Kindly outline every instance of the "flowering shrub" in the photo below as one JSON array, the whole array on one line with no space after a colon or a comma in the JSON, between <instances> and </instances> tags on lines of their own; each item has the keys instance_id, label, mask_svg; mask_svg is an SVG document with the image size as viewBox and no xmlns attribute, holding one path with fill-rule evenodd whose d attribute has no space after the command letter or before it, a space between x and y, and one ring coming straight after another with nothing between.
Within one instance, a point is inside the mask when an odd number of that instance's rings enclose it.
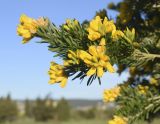
<instances>
[{"instance_id":1,"label":"flowering shrub","mask_svg":"<svg viewBox=\"0 0 160 124\"><path fill-rule=\"evenodd\" d=\"M86 85L91 85L94 80L98 79L100 85L101 83L101 78L105 72L115 73L114 64L119 65L125 65L130 69L130 74L136 76L136 69L141 69L145 67L150 62L152 62L154 70L152 68L150 73L159 74L160 64L159 66L160 59L160 55L159 47L153 45L154 52L147 46L145 41L138 42L135 35L136 35L135 29L131 29L127 28L124 30L119 30L115 25L113 20L109 20L106 16L103 20L100 16L97 16L87 24L81 24L76 20L67 19L65 23L58 27L51 23L49 19L45 18L41 18L36 20L26 16L27 15L22 15L20 19L20 24L17 29L17 34L23 37L23 43L29 42L31 38L37 37L42 39L41 43L49 43L49 50L56 53L55 57L58 56L62 58L65 64L60 65L52 61L49 72L50 79L49 83L51 84L60 83L61 87L65 86L69 77L74 75L75 77L72 79L78 79L82 80L86 77L90 77L89 78ZM116 102L119 107L116 108L115 115L113 119L108 122L108 124L130 124L139 119L144 119L148 118L151 113L157 113L160 109L159 83L159 78L158 78L151 74L149 83L135 83L125 82L112 89L106 90L104 92L104 102Z\"/></svg>"}]
</instances>

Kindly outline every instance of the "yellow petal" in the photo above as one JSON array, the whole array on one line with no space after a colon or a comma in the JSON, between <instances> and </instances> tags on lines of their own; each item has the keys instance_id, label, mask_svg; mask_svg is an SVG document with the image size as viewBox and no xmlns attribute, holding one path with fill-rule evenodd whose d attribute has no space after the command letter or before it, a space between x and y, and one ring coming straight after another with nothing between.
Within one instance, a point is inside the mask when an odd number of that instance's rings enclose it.
<instances>
[{"instance_id":1,"label":"yellow petal","mask_svg":"<svg viewBox=\"0 0 160 124\"><path fill-rule=\"evenodd\" d=\"M93 19L90 23L90 29L91 27L94 31L98 31L100 25L102 25L101 18L98 16L96 16L95 19Z\"/></svg>"},{"instance_id":2,"label":"yellow petal","mask_svg":"<svg viewBox=\"0 0 160 124\"><path fill-rule=\"evenodd\" d=\"M63 28L69 31L70 29L67 25L63 25Z\"/></svg>"},{"instance_id":3,"label":"yellow petal","mask_svg":"<svg viewBox=\"0 0 160 124\"><path fill-rule=\"evenodd\" d=\"M23 26L22 25L18 25L17 28L17 34L21 36L22 34L22 30L24 30Z\"/></svg>"},{"instance_id":4,"label":"yellow petal","mask_svg":"<svg viewBox=\"0 0 160 124\"><path fill-rule=\"evenodd\" d=\"M48 74L50 75L50 79L54 79L55 80L57 78L55 74Z\"/></svg>"},{"instance_id":5,"label":"yellow petal","mask_svg":"<svg viewBox=\"0 0 160 124\"><path fill-rule=\"evenodd\" d=\"M92 41L94 41L100 38L101 36L102 35L98 32L96 32L89 28L88 30L89 32L88 39Z\"/></svg>"},{"instance_id":6,"label":"yellow petal","mask_svg":"<svg viewBox=\"0 0 160 124\"><path fill-rule=\"evenodd\" d=\"M92 67L92 69L91 67L87 73L87 76L90 76L96 73L96 68Z\"/></svg>"},{"instance_id":7,"label":"yellow petal","mask_svg":"<svg viewBox=\"0 0 160 124\"><path fill-rule=\"evenodd\" d=\"M20 18L20 22L23 23L29 18L24 14L22 14Z\"/></svg>"},{"instance_id":8,"label":"yellow petal","mask_svg":"<svg viewBox=\"0 0 160 124\"><path fill-rule=\"evenodd\" d=\"M103 24L107 24L108 20L108 18L106 16L103 21Z\"/></svg>"},{"instance_id":9,"label":"yellow petal","mask_svg":"<svg viewBox=\"0 0 160 124\"><path fill-rule=\"evenodd\" d=\"M64 78L61 82L60 86L63 88L66 86L67 82L67 78Z\"/></svg>"},{"instance_id":10,"label":"yellow petal","mask_svg":"<svg viewBox=\"0 0 160 124\"><path fill-rule=\"evenodd\" d=\"M106 43L105 38L102 38L99 45L103 46L107 44Z\"/></svg>"},{"instance_id":11,"label":"yellow petal","mask_svg":"<svg viewBox=\"0 0 160 124\"><path fill-rule=\"evenodd\" d=\"M72 24L71 19L66 19L66 24L71 24L71 22Z\"/></svg>"},{"instance_id":12,"label":"yellow petal","mask_svg":"<svg viewBox=\"0 0 160 124\"><path fill-rule=\"evenodd\" d=\"M64 66L69 66L69 64L70 66L69 61L65 60L63 63Z\"/></svg>"},{"instance_id":13,"label":"yellow petal","mask_svg":"<svg viewBox=\"0 0 160 124\"><path fill-rule=\"evenodd\" d=\"M80 59L84 60L86 58L87 59L91 59L92 57L90 54L85 51L81 50L80 49L79 54Z\"/></svg>"},{"instance_id":14,"label":"yellow petal","mask_svg":"<svg viewBox=\"0 0 160 124\"><path fill-rule=\"evenodd\" d=\"M103 73L104 73L103 68L104 67L98 67L97 70L97 75L98 77L102 77Z\"/></svg>"},{"instance_id":15,"label":"yellow petal","mask_svg":"<svg viewBox=\"0 0 160 124\"><path fill-rule=\"evenodd\" d=\"M68 54L68 58L73 59L74 57L74 55L69 53Z\"/></svg>"},{"instance_id":16,"label":"yellow petal","mask_svg":"<svg viewBox=\"0 0 160 124\"><path fill-rule=\"evenodd\" d=\"M132 34L135 35L135 30L136 29L132 28Z\"/></svg>"},{"instance_id":17,"label":"yellow petal","mask_svg":"<svg viewBox=\"0 0 160 124\"><path fill-rule=\"evenodd\" d=\"M112 65L108 62L107 62L105 66L109 72L114 73L115 71Z\"/></svg>"},{"instance_id":18,"label":"yellow petal","mask_svg":"<svg viewBox=\"0 0 160 124\"><path fill-rule=\"evenodd\" d=\"M91 63L98 63L98 59L97 56L92 56L92 60L93 62Z\"/></svg>"},{"instance_id":19,"label":"yellow petal","mask_svg":"<svg viewBox=\"0 0 160 124\"><path fill-rule=\"evenodd\" d=\"M89 49L89 53L94 56L97 56L97 51L96 46L90 46Z\"/></svg>"},{"instance_id":20,"label":"yellow petal","mask_svg":"<svg viewBox=\"0 0 160 124\"><path fill-rule=\"evenodd\" d=\"M124 33L122 31L118 30L113 30L112 32L112 36L110 36L114 39L112 40L117 40L122 37L124 37Z\"/></svg>"},{"instance_id":21,"label":"yellow petal","mask_svg":"<svg viewBox=\"0 0 160 124\"><path fill-rule=\"evenodd\" d=\"M27 38L29 39L25 38L22 40L22 44L28 43L32 38Z\"/></svg>"},{"instance_id":22,"label":"yellow petal","mask_svg":"<svg viewBox=\"0 0 160 124\"><path fill-rule=\"evenodd\" d=\"M73 58L76 57L76 53L70 50L68 52L68 56L69 58Z\"/></svg>"},{"instance_id":23,"label":"yellow petal","mask_svg":"<svg viewBox=\"0 0 160 124\"><path fill-rule=\"evenodd\" d=\"M51 66L57 65L58 64L52 61L50 64L51 64Z\"/></svg>"},{"instance_id":24,"label":"yellow petal","mask_svg":"<svg viewBox=\"0 0 160 124\"><path fill-rule=\"evenodd\" d=\"M116 30L116 26L114 25L114 21L113 20L109 21L106 19L108 18L104 19L103 23L103 27L105 27L105 33L108 33L114 31L112 30Z\"/></svg>"},{"instance_id":25,"label":"yellow petal","mask_svg":"<svg viewBox=\"0 0 160 124\"><path fill-rule=\"evenodd\" d=\"M51 65L50 68L52 70L57 70L57 65Z\"/></svg>"},{"instance_id":26,"label":"yellow petal","mask_svg":"<svg viewBox=\"0 0 160 124\"><path fill-rule=\"evenodd\" d=\"M33 36L31 34L27 29L25 32L25 29L22 33L24 34L22 34L23 38L28 39L29 39Z\"/></svg>"},{"instance_id":27,"label":"yellow petal","mask_svg":"<svg viewBox=\"0 0 160 124\"><path fill-rule=\"evenodd\" d=\"M87 64L92 64L92 62L90 60L86 59L84 59L84 62Z\"/></svg>"},{"instance_id":28,"label":"yellow petal","mask_svg":"<svg viewBox=\"0 0 160 124\"><path fill-rule=\"evenodd\" d=\"M107 61L109 61L109 57L106 55L101 55L99 56L100 60Z\"/></svg>"},{"instance_id":29,"label":"yellow petal","mask_svg":"<svg viewBox=\"0 0 160 124\"><path fill-rule=\"evenodd\" d=\"M105 53L105 46L97 46L97 52L100 56L101 55Z\"/></svg>"},{"instance_id":30,"label":"yellow petal","mask_svg":"<svg viewBox=\"0 0 160 124\"><path fill-rule=\"evenodd\" d=\"M64 77L56 77L55 79L57 83L62 81ZM58 75L57 74L57 76L58 76Z\"/></svg>"},{"instance_id":31,"label":"yellow petal","mask_svg":"<svg viewBox=\"0 0 160 124\"><path fill-rule=\"evenodd\" d=\"M54 79L50 79L52 80L48 80L50 81L47 83L52 84L56 83Z\"/></svg>"},{"instance_id":32,"label":"yellow petal","mask_svg":"<svg viewBox=\"0 0 160 124\"><path fill-rule=\"evenodd\" d=\"M99 65L103 67L105 67L106 62L103 60L99 60Z\"/></svg>"}]
</instances>

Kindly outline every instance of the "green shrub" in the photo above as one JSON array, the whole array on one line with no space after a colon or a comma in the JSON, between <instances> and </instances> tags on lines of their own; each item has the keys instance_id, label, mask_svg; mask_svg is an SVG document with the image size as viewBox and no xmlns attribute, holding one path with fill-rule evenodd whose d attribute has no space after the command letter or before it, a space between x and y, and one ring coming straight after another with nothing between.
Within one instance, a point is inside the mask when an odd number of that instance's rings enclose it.
<instances>
[{"instance_id":1,"label":"green shrub","mask_svg":"<svg viewBox=\"0 0 160 124\"><path fill-rule=\"evenodd\" d=\"M16 103L17 102L12 101L10 95L9 95L5 98L0 98L0 122L11 121L15 120L18 114L18 109Z\"/></svg>"},{"instance_id":2,"label":"green shrub","mask_svg":"<svg viewBox=\"0 0 160 124\"><path fill-rule=\"evenodd\" d=\"M33 116L36 121L47 121L54 118L54 108L52 102L53 104L52 100L47 98L43 99L38 98L35 103L34 107L33 108Z\"/></svg>"},{"instance_id":3,"label":"green shrub","mask_svg":"<svg viewBox=\"0 0 160 124\"><path fill-rule=\"evenodd\" d=\"M25 101L25 116L30 118L33 117L33 102L27 99Z\"/></svg>"},{"instance_id":4,"label":"green shrub","mask_svg":"<svg viewBox=\"0 0 160 124\"><path fill-rule=\"evenodd\" d=\"M61 99L58 103L56 110L58 120L63 121L69 120L70 118L70 108L68 103L65 99Z\"/></svg>"},{"instance_id":5,"label":"green shrub","mask_svg":"<svg viewBox=\"0 0 160 124\"><path fill-rule=\"evenodd\" d=\"M85 119L92 119L96 118L96 109L97 108L93 107L87 110L77 110L78 115L82 118Z\"/></svg>"}]
</instances>

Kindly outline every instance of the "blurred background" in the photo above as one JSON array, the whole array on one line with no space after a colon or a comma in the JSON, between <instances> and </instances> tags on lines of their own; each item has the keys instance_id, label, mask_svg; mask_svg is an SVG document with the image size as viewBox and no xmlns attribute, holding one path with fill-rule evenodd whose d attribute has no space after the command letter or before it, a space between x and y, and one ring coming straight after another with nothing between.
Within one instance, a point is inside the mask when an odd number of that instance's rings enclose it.
<instances>
[{"instance_id":1,"label":"blurred background","mask_svg":"<svg viewBox=\"0 0 160 124\"><path fill-rule=\"evenodd\" d=\"M25 14L31 17L36 18L43 16L48 18L53 21L54 24L58 26L63 23L65 23L66 18L74 18L80 21L81 23L86 20L91 20L94 16L98 14L102 16L107 15L107 17L116 21L117 16L122 10L114 11L114 5L120 5L121 0L83 0L79 1L71 0L31 0L1 0L0 9L0 17L1 15L0 24L1 29L0 38L0 87L0 123L13 124L70 124L95 124L106 123L106 119L111 119L114 107L114 103L105 105L102 100L104 89L108 89L115 86L115 85L127 80L130 74L126 71L120 74L112 74L106 73L102 79L102 85L99 85L97 80L91 86L87 87L85 79L81 84L79 80L72 81L70 79L65 89L60 88L58 84L54 85L48 85L49 76L47 74L50 62L53 58L53 53L48 51L47 45L34 43L40 39L33 39L30 43L23 45L21 43L21 37L17 36L16 31L17 24L19 23L19 18L21 14ZM61 59L55 58L54 59L57 63L62 63ZM154 124L158 123L157 119ZM121 10L125 9L125 7Z\"/></svg>"}]
</instances>

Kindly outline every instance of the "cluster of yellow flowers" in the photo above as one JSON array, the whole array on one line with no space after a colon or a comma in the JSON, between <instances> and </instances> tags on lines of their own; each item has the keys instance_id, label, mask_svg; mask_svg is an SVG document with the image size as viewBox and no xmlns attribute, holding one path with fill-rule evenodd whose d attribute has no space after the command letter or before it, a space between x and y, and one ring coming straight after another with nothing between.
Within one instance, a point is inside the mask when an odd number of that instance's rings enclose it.
<instances>
[{"instance_id":1,"label":"cluster of yellow flowers","mask_svg":"<svg viewBox=\"0 0 160 124\"><path fill-rule=\"evenodd\" d=\"M17 28L17 33L18 35L23 37L22 43L26 43L33 38L36 33L38 26L44 26L48 25L48 21L43 18L42 17L36 20L27 16L23 14L24 15L21 15L20 19L20 23Z\"/></svg>"},{"instance_id":2,"label":"cluster of yellow flowers","mask_svg":"<svg viewBox=\"0 0 160 124\"><path fill-rule=\"evenodd\" d=\"M98 77L101 77L103 74L106 68L109 72L113 73L114 72L114 68L113 67L109 61L109 57L106 55L105 54L105 47L103 46L90 46L88 52L89 50L89 53L85 51L81 50L79 52L79 56L82 61L85 61L83 62L87 64L86 65L90 68L87 73L88 76L95 74L97 74Z\"/></svg>"},{"instance_id":3,"label":"cluster of yellow flowers","mask_svg":"<svg viewBox=\"0 0 160 124\"><path fill-rule=\"evenodd\" d=\"M102 77L103 73L107 70L112 73L115 71L113 67L109 61L109 57L106 55L105 54L105 47L103 46L96 46L92 45L94 46L90 46L88 52L83 50L78 50L74 52L75 51L69 50L68 53L68 59L64 61L63 67L62 65L59 65L53 62L51 62L51 66L49 71L50 79L49 83L52 84L57 82L61 82L61 87L63 87L65 86L67 81L67 77L64 73L64 67L65 67L77 64L77 66L80 62L80 60L84 62L87 66L89 69L87 73L86 74L87 76L91 76L91 75L95 74L99 77Z\"/></svg>"},{"instance_id":4,"label":"cluster of yellow flowers","mask_svg":"<svg viewBox=\"0 0 160 124\"><path fill-rule=\"evenodd\" d=\"M140 94L144 94L144 96L147 92L149 88L150 87L146 86L138 85L138 89Z\"/></svg>"},{"instance_id":5,"label":"cluster of yellow flowers","mask_svg":"<svg viewBox=\"0 0 160 124\"><path fill-rule=\"evenodd\" d=\"M105 54L105 47L103 46L95 46L93 45L89 47L88 52L83 50L78 50L74 52L70 50L68 52L68 60L65 60L64 62L64 66L68 66L78 64L80 63L80 59L81 60L86 64L89 69L87 73L87 76L90 76L94 74L97 74L98 77L102 77L102 76L106 69L107 70L112 73L116 71L114 69L113 67L109 61L109 57L106 55Z\"/></svg>"},{"instance_id":6,"label":"cluster of yellow flowers","mask_svg":"<svg viewBox=\"0 0 160 124\"><path fill-rule=\"evenodd\" d=\"M63 66L58 64L54 62L51 62L50 69L48 73L50 75L50 79L49 84L61 83L60 84L61 87L65 87L65 86L67 82L68 77L65 75L64 71L64 67Z\"/></svg>"},{"instance_id":7,"label":"cluster of yellow flowers","mask_svg":"<svg viewBox=\"0 0 160 124\"><path fill-rule=\"evenodd\" d=\"M116 116L114 116L114 119L109 121L108 124L127 124L128 120L127 118Z\"/></svg>"},{"instance_id":8,"label":"cluster of yellow flowers","mask_svg":"<svg viewBox=\"0 0 160 124\"><path fill-rule=\"evenodd\" d=\"M111 38L112 36L113 40L117 40L119 38L124 36L123 32L119 30L116 30L116 27L113 20L109 21L106 16L102 22L102 19L98 16L96 16L95 19L92 20L89 25L89 28L87 29L89 33L88 38L89 39L92 41L98 40L99 39L104 36L108 33L111 33Z\"/></svg>"},{"instance_id":9,"label":"cluster of yellow flowers","mask_svg":"<svg viewBox=\"0 0 160 124\"><path fill-rule=\"evenodd\" d=\"M104 91L104 97L103 95L104 101L105 102L113 102L120 94L120 88L118 85L117 87L107 90Z\"/></svg>"}]
</instances>

